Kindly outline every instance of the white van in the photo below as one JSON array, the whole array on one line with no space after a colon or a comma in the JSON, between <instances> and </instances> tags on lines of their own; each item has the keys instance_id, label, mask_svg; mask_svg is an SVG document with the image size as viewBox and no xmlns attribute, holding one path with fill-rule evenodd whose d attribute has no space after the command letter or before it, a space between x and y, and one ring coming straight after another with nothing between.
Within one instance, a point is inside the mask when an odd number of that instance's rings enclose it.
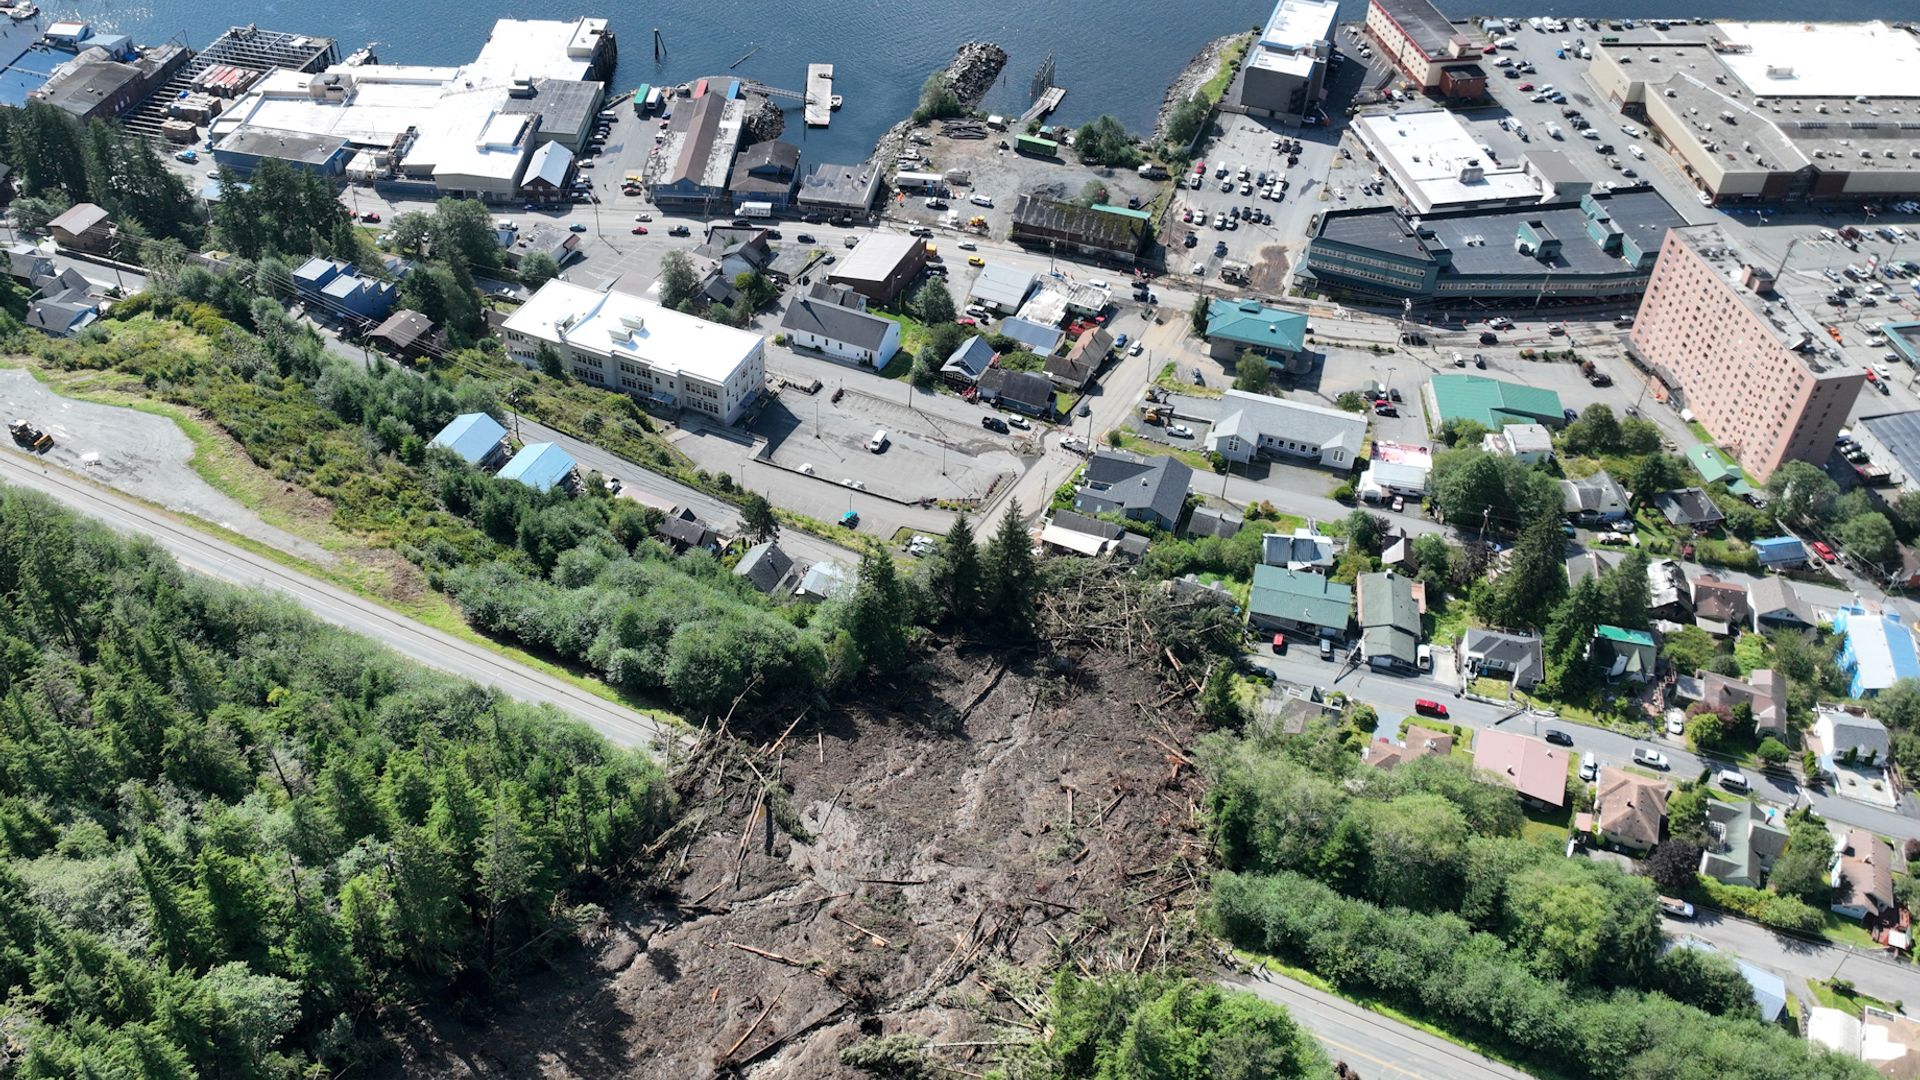
<instances>
[{"instance_id":1,"label":"white van","mask_svg":"<svg viewBox=\"0 0 1920 1080\"><path fill-rule=\"evenodd\" d=\"M869 451L876 454L881 453L887 445L889 437L886 429L882 428L878 430L866 446Z\"/></svg>"},{"instance_id":2,"label":"white van","mask_svg":"<svg viewBox=\"0 0 1920 1080\"><path fill-rule=\"evenodd\" d=\"M1591 783L1596 781L1598 765L1596 756L1591 750L1583 754L1579 769L1580 780Z\"/></svg>"},{"instance_id":3,"label":"white van","mask_svg":"<svg viewBox=\"0 0 1920 1080\"><path fill-rule=\"evenodd\" d=\"M1630 154L1637 159L1644 160L1645 156L1643 149L1638 144L1631 144L1626 148Z\"/></svg>"}]
</instances>

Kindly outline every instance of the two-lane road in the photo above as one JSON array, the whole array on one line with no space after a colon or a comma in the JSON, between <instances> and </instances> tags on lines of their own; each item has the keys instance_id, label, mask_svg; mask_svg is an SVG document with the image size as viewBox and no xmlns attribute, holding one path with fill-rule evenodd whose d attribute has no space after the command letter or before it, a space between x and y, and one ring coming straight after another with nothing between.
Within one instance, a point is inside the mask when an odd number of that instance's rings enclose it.
<instances>
[{"instance_id":1,"label":"two-lane road","mask_svg":"<svg viewBox=\"0 0 1920 1080\"><path fill-rule=\"evenodd\" d=\"M0 482L43 493L68 508L98 520L119 532L150 538L191 571L241 586L266 588L289 596L318 618L373 639L413 661L492 688L521 701L552 706L584 722L616 744L650 749L679 735L672 727L471 643L430 628L382 606L181 523L168 512L150 507L11 450L0 450Z\"/></svg>"},{"instance_id":2,"label":"two-lane road","mask_svg":"<svg viewBox=\"0 0 1920 1080\"><path fill-rule=\"evenodd\" d=\"M1532 1080L1528 1075L1459 1046L1282 975L1222 977L1222 986L1248 992L1286 1009L1292 1018L1321 1042L1332 1059L1346 1062L1369 1080Z\"/></svg>"}]
</instances>

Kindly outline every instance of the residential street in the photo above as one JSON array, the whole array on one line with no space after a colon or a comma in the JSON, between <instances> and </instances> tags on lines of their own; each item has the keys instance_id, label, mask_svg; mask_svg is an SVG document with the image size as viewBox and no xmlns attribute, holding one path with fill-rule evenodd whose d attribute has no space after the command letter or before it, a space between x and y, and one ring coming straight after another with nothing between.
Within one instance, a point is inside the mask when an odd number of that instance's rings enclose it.
<instances>
[{"instance_id":1,"label":"residential street","mask_svg":"<svg viewBox=\"0 0 1920 1080\"><path fill-rule=\"evenodd\" d=\"M1861 993L1887 1001L1920 1002L1920 967L1895 962L1876 953L1779 935L1755 923L1703 910L1697 920L1664 919L1664 928L1671 937L1691 937L1703 940L1734 956L1788 977L1790 985L1797 980L1842 978L1852 981Z\"/></svg>"},{"instance_id":2,"label":"residential street","mask_svg":"<svg viewBox=\"0 0 1920 1080\"><path fill-rule=\"evenodd\" d=\"M1401 719L1414 714L1413 702L1421 697L1444 702L1450 722L1479 729L1494 726L1535 736L1553 727L1572 735L1574 756L1591 750L1605 763L1630 764L1634 746L1652 747L1664 753L1671 761L1670 780L1691 779L1710 764L1722 768L1728 763L1711 761L1688 752L1682 740L1662 735L1656 739L1636 740L1616 732L1525 713L1514 715L1516 708L1453 697L1453 688L1429 678L1400 677L1374 673L1363 666L1353 669L1320 660L1312 649L1301 647L1277 657L1264 650L1254 653L1254 661L1289 682L1342 691L1377 708L1381 719L1375 737L1394 737ZM1864 827L1899 840L1920 837L1920 819L1830 794L1808 792L1790 776L1745 769L1757 798L1789 808L1810 796L1814 809L1831 821ZM1441 654L1435 665L1452 663L1450 654Z\"/></svg>"},{"instance_id":3,"label":"residential street","mask_svg":"<svg viewBox=\"0 0 1920 1080\"><path fill-rule=\"evenodd\" d=\"M1222 976L1221 985L1255 994L1265 1000L1285 1007L1293 1018L1317 1037L1334 1061L1345 1061L1369 1080L1528 1080L1530 1076L1456 1045L1276 973L1253 976Z\"/></svg>"},{"instance_id":4,"label":"residential street","mask_svg":"<svg viewBox=\"0 0 1920 1080\"><path fill-rule=\"evenodd\" d=\"M492 688L518 700L552 706L584 722L620 745L650 748L662 740L677 738L679 733L638 712L610 702L474 644L464 642L369 601L170 519L169 515L69 475L54 466L44 470L11 447L0 454L0 482L45 493L68 508L97 519L123 533L150 538L189 570L241 586L262 587L286 594L318 618L369 637L409 659Z\"/></svg>"}]
</instances>

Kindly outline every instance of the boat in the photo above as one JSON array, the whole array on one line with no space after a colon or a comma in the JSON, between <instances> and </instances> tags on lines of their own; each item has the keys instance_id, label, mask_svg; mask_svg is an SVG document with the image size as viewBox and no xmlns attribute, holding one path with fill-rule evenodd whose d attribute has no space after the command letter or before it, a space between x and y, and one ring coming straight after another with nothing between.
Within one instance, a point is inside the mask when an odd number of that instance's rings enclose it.
<instances>
[{"instance_id":1,"label":"boat","mask_svg":"<svg viewBox=\"0 0 1920 1080\"><path fill-rule=\"evenodd\" d=\"M832 110L839 110L843 104L843 95L835 94L831 96L829 103Z\"/></svg>"}]
</instances>

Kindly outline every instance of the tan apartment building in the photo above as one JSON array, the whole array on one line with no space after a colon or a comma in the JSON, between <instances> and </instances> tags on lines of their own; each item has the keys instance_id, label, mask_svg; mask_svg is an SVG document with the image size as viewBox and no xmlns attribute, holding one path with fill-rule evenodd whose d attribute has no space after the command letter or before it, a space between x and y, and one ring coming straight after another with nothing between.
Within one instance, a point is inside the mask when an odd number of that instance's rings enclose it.
<instances>
[{"instance_id":1,"label":"tan apartment building","mask_svg":"<svg viewBox=\"0 0 1920 1080\"><path fill-rule=\"evenodd\" d=\"M1670 230L1661 249L1629 337L1638 361L1757 480L1763 482L1788 459L1821 462L1828 454L1864 382L1863 372L1832 369L1822 362L1819 343L1826 336L1818 324L1801 325L1791 308L1771 301L1772 272L1748 261L1717 225Z\"/></svg>"},{"instance_id":2,"label":"tan apartment building","mask_svg":"<svg viewBox=\"0 0 1920 1080\"><path fill-rule=\"evenodd\" d=\"M1429 0L1370 0L1365 26L1374 43L1409 81L1416 83L1423 91L1458 100L1478 100L1486 97L1487 71L1478 64L1485 49L1460 30Z\"/></svg>"}]
</instances>

